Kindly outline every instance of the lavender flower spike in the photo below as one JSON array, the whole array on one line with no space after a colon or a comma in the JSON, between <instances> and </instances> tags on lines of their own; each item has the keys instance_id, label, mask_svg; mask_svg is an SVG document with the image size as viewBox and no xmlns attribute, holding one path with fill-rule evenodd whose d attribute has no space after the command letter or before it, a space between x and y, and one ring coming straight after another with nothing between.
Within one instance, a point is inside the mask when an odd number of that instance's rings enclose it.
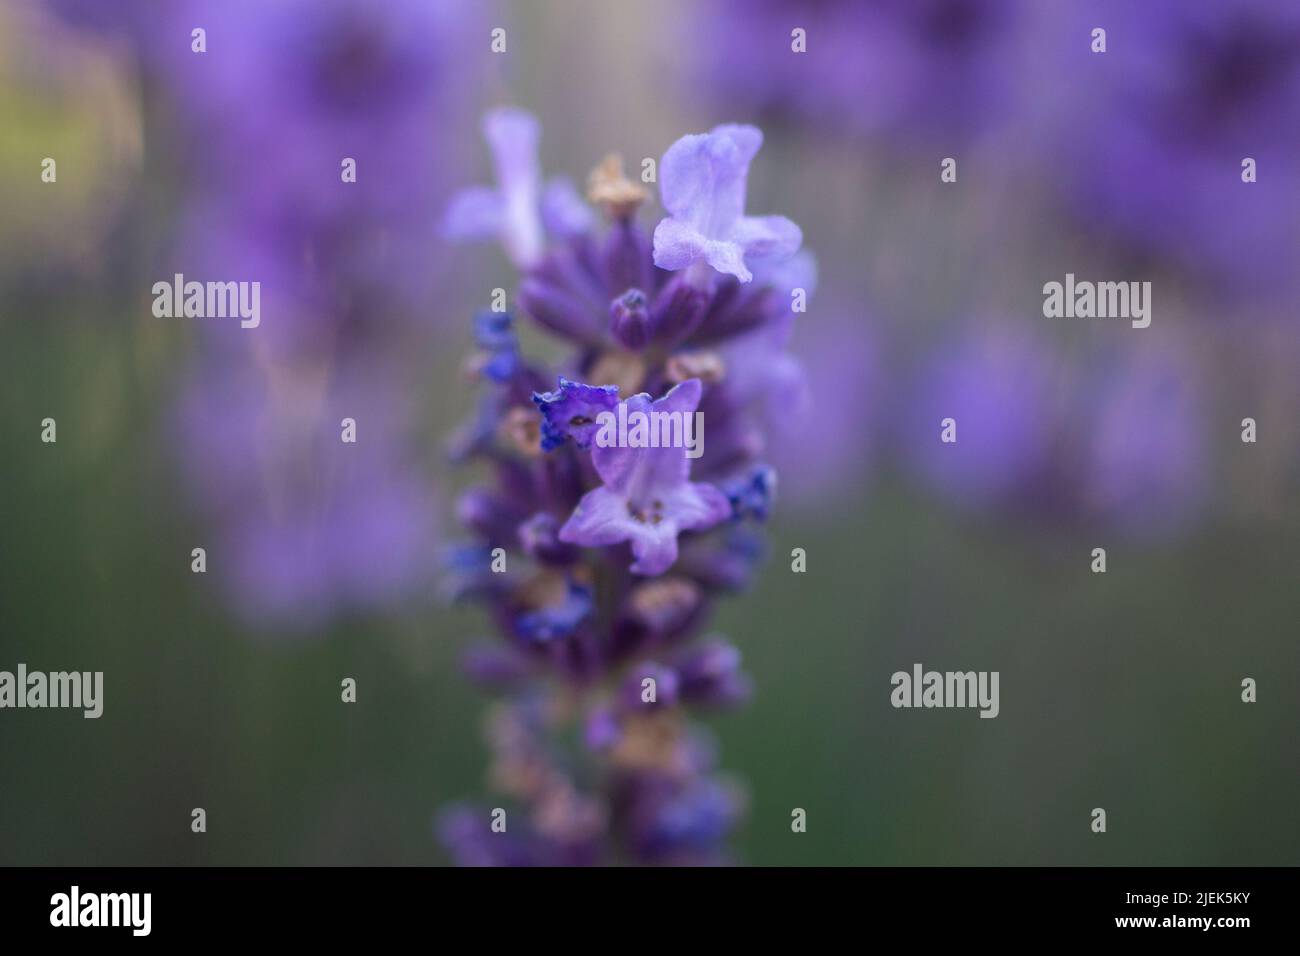
<instances>
[{"instance_id":1,"label":"lavender flower spike","mask_svg":"<svg viewBox=\"0 0 1300 956\"><path fill-rule=\"evenodd\" d=\"M601 546L630 541L635 559L629 570L641 575L659 575L677 560L677 537L680 531L709 528L732 516L729 499L713 485L689 482L690 461L682 447L626 447L597 445L592 451L592 462L604 485L586 493L558 534L563 542L585 546ZM686 380L653 403L646 392L626 400L628 416L637 411L695 413L703 390L698 379Z\"/></svg>"},{"instance_id":2,"label":"lavender flower spike","mask_svg":"<svg viewBox=\"0 0 1300 956\"><path fill-rule=\"evenodd\" d=\"M670 216L659 223L653 237L655 265L666 270L680 270L700 260L746 284L753 278L745 258L784 259L798 251L803 237L798 225L783 216L750 217L744 214L748 169L763 140L761 130L749 125L721 125L706 134L684 135L663 154L660 167L662 201Z\"/></svg>"},{"instance_id":3,"label":"lavender flower spike","mask_svg":"<svg viewBox=\"0 0 1300 956\"><path fill-rule=\"evenodd\" d=\"M807 288L807 263L791 257L802 241L797 227L783 219L745 218L745 172L762 139L755 128L732 126L680 140L660 168L670 214L653 245L633 202L601 201L603 234L578 196L563 187L537 195L531 131L521 200L508 216L504 189L482 201L486 219L510 236L509 215L537 212L546 246L522 272L521 315L574 347L558 366L526 358L510 318L488 314L476 320L478 387L485 390L460 451L489 466L492 483L468 490L458 511L474 542L451 566L450 590L485 604L505 644L500 655L470 660L470 673L503 697L488 728L495 798L510 809L510 833L493 833L486 810L466 809L443 814L437 831L448 852L461 864L586 865L624 861L678 865L727 863L726 838L744 813L744 795L717 772L714 749L685 717L691 710L737 705L752 692L736 650L719 638L691 647L715 600L745 585L763 551L748 517L765 518L773 503L774 473L760 462L768 413L795 420L787 376L745 373L745 369L785 368L791 319L786 290L792 282ZM664 413L690 417L696 440L677 448L633 422L662 425ZM510 551L510 574L489 566L498 547ZM476 192L455 210L473 220ZM713 422L706 451L697 413ZM643 699L646 677L654 678L658 695ZM621 423L612 447L609 415ZM671 277L654 263L686 271Z\"/></svg>"},{"instance_id":4,"label":"lavender flower spike","mask_svg":"<svg viewBox=\"0 0 1300 956\"><path fill-rule=\"evenodd\" d=\"M504 108L489 112L483 120L483 133L492 152L498 183L498 188L481 186L465 189L456 196L446 214L443 225L444 236L455 240L499 238L514 264L522 268L534 264L543 252L543 233L541 217L541 175L537 154L540 131L536 118L522 109Z\"/></svg>"}]
</instances>

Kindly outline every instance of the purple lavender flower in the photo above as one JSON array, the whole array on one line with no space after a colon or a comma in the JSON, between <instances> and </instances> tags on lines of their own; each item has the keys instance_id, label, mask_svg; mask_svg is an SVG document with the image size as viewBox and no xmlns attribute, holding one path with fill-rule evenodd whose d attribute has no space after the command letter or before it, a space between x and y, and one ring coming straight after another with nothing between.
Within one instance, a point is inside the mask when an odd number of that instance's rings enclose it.
<instances>
[{"instance_id":1,"label":"purple lavender flower","mask_svg":"<svg viewBox=\"0 0 1300 956\"><path fill-rule=\"evenodd\" d=\"M598 430L597 417L603 413L616 409L618 405L618 388L614 386L593 386L567 380L561 376L557 390L533 395L533 400L542 414L542 449L548 452L571 438L579 448L589 448Z\"/></svg>"},{"instance_id":2,"label":"purple lavender flower","mask_svg":"<svg viewBox=\"0 0 1300 956\"><path fill-rule=\"evenodd\" d=\"M511 134L488 133L499 156L500 191L461 194L446 220L455 236L498 235L523 270L519 301L526 316L575 347L570 359L551 373L523 358L507 319L479 320L482 404L454 450L488 463L494 482L463 497L460 518L475 540L456 551L454 591L485 603L505 643L496 655L475 647L465 669L480 684L508 695L492 724L493 782L510 802L510 836L492 833L484 810L462 807L440 817L439 838L461 863L522 865L608 862L713 863L725 861L724 841L744 809L741 793L715 773L715 748L685 720L685 709L735 706L751 694L738 651L719 637L693 645L716 596L743 587L763 549L753 526L771 513L776 477L761 458L769 420L798 416L802 380L783 352L793 318L789 282L813 283L809 258L793 258L802 240L797 226L779 217L745 217L745 174L762 140L753 127L727 126L674 143L660 164L666 217L650 237L635 219L644 193L609 159L592 175L589 197L610 220L602 236L577 197L538 206L535 121L513 110L491 116ZM665 415L693 422L696 412L708 423L707 440L694 464L685 447L623 439L618 425ZM509 573L487 571L489 547L509 551ZM565 690L555 696L543 690L547 678Z\"/></svg>"},{"instance_id":3,"label":"purple lavender flower","mask_svg":"<svg viewBox=\"0 0 1300 956\"><path fill-rule=\"evenodd\" d=\"M721 273L734 275L742 282L750 282L753 276L745 262L746 257L785 259L796 253L803 239L796 224L781 216L750 217L743 214L748 168L762 143L762 133L753 126L728 125L716 127L710 134L682 137L664 154L660 167L663 201L671 217L661 221L654 232L654 265L667 270L683 269L697 261L704 261Z\"/></svg>"},{"instance_id":4,"label":"purple lavender flower","mask_svg":"<svg viewBox=\"0 0 1300 956\"><path fill-rule=\"evenodd\" d=\"M630 542L635 560L629 569L637 574L656 575L665 572L677 559L677 536L683 531L708 528L731 516L731 506L726 495L713 485L689 482L690 460L683 448L603 446L592 451L593 466L605 485L587 492L558 534L563 542L590 547ZM697 409L702 388L698 380L691 379L678 385L657 401L643 392L624 401L629 416L635 413L692 414Z\"/></svg>"}]
</instances>

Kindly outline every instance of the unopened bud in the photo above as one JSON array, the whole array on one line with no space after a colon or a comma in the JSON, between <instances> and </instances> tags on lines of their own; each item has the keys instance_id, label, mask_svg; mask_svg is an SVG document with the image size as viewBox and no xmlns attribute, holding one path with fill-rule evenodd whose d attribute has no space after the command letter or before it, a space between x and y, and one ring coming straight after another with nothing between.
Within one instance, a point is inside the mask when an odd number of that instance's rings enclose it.
<instances>
[{"instance_id":1,"label":"unopened bud","mask_svg":"<svg viewBox=\"0 0 1300 956\"><path fill-rule=\"evenodd\" d=\"M646 296L638 289L630 289L610 304L611 333L626 348L636 350L643 348L648 342L650 335L650 322Z\"/></svg>"}]
</instances>

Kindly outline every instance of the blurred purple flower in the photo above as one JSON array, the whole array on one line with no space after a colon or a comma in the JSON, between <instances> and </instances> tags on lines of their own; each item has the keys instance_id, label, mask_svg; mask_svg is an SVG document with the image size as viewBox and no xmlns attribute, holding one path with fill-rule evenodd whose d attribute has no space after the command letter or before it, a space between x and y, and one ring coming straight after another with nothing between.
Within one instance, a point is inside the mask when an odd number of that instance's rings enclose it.
<instances>
[{"instance_id":1,"label":"blurred purple flower","mask_svg":"<svg viewBox=\"0 0 1300 956\"><path fill-rule=\"evenodd\" d=\"M191 53L187 33L151 37L154 70L170 91L181 153L189 173L190 205L175 261L179 271L275 277L278 295L299 306L277 311L278 342L310 347L354 316L364 302L388 332L402 315L410 325L436 286L436 237L430 227L445 200L461 148L448 131L467 107L461 85L472 68L467 37L480 18L472 6L427 4L417 0L387 0L363 6L340 0L289 0L269 5L249 0L233 0L174 13L180 23L202 25L207 32L207 53Z\"/></svg>"},{"instance_id":2,"label":"blurred purple flower","mask_svg":"<svg viewBox=\"0 0 1300 956\"><path fill-rule=\"evenodd\" d=\"M1208 458L1201 383L1192 362L1166 345L1160 355L1144 352L1122 355L1105 352L1066 365L1028 332L993 323L985 334L967 336L937 350L920 369L897 416L907 463L936 491L958 502L1071 524L1104 525L1136 535L1152 536L1176 531L1195 515L1208 490ZM940 441L940 421L954 419L956 442Z\"/></svg>"},{"instance_id":3,"label":"blurred purple flower","mask_svg":"<svg viewBox=\"0 0 1300 956\"><path fill-rule=\"evenodd\" d=\"M436 532L433 493L405 455L398 423L405 419L404 403L393 393L383 395L372 386L373 369L358 370L356 380L327 382L323 376L281 370L272 374L230 362L206 372L185 394L175 422L177 442L196 502L209 523L209 570L225 584L235 609L254 627L303 634L343 609L376 606L414 597L429 584ZM356 420L357 443L341 441L342 419Z\"/></svg>"},{"instance_id":4,"label":"blurred purple flower","mask_svg":"<svg viewBox=\"0 0 1300 956\"><path fill-rule=\"evenodd\" d=\"M1082 7L1067 4L1054 7L1054 20L1044 34L1055 67L1037 92L1042 115L1037 137L1057 144L1047 159L1072 212L1095 229L1123 240L1142 254L1172 263L1218 292L1245 294L1254 300L1295 289L1295 257L1300 245L1300 192L1293 187L1300 163L1300 6L1257 0L1202 4L1165 0L1136 3L1103 1ZM1092 54L1089 37L1096 26L1107 30L1107 52ZM1243 182L1243 161L1249 157L1257 163L1257 181Z\"/></svg>"},{"instance_id":5,"label":"blurred purple flower","mask_svg":"<svg viewBox=\"0 0 1300 956\"><path fill-rule=\"evenodd\" d=\"M1142 537L1163 534L1179 529L1205 501L1209 488L1209 457L1202 386L1189 362L1164 350L1159 354L1142 354L1102 364L1085 378L1077 399L1083 410L1082 458L1073 477L1081 515L1089 521L1100 521ZM1071 485L1070 475L1063 475L1062 484Z\"/></svg>"},{"instance_id":6,"label":"blurred purple flower","mask_svg":"<svg viewBox=\"0 0 1300 956\"><path fill-rule=\"evenodd\" d=\"M796 335L791 345L806 384L806 416L785 415L773 420L775 438L767 455L781 476L782 503L814 511L823 509L828 497L863 494L875 453L881 418L879 408L883 392L878 347L869 321L875 316L829 303L818 306L817 334ZM801 427L802 420L813 422L813 427Z\"/></svg>"},{"instance_id":7,"label":"blurred purple flower","mask_svg":"<svg viewBox=\"0 0 1300 956\"><path fill-rule=\"evenodd\" d=\"M695 50L704 80L697 86L729 105L744 104L751 110L817 126L838 134L945 142L974 136L1006 116L1016 99L1013 48L1025 5L1019 0L827 0L813 5L787 0L712 0L704 5L705 16L691 18L685 48ZM792 50L794 29L805 30L806 53Z\"/></svg>"},{"instance_id":8,"label":"blurred purple flower","mask_svg":"<svg viewBox=\"0 0 1300 956\"><path fill-rule=\"evenodd\" d=\"M459 160L459 138L450 134L469 102L463 91L474 75L468 37L478 29L481 7L394 0L359 5L343 0L233 0L214 5L181 0L136 36L141 61L152 82L166 94L158 100L187 186L174 252L161 268L200 280L248 280L261 284L263 321L257 329L240 329L237 323L204 322L193 385L177 422L183 460L214 540L212 567L227 582L235 609L259 626L303 630L322 624L335 612L416 597L430 583L435 547L432 493L408 447L407 424L415 413L400 391L411 389L418 342L432 329L426 308L439 275L435 223ZM518 371L508 327L479 322L484 376L508 379ZM358 422L355 444L339 440L344 417ZM191 52L190 29L206 30L206 52Z\"/></svg>"},{"instance_id":9,"label":"blurred purple flower","mask_svg":"<svg viewBox=\"0 0 1300 956\"><path fill-rule=\"evenodd\" d=\"M518 109L501 109L488 113L483 122L483 134L491 149L498 181L498 188L478 187L459 192L446 215L443 231L448 238L457 240L498 237L517 266L531 265L541 253L543 239L541 217L541 176L537 153L540 130L534 117Z\"/></svg>"},{"instance_id":10,"label":"blurred purple flower","mask_svg":"<svg viewBox=\"0 0 1300 956\"><path fill-rule=\"evenodd\" d=\"M904 402L894 417L901 429L898 438L908 463L925 482L947 497L977 505L998 505L1028 488L1045 467L1052 437L1052 385L1054 357L1028 330L993 322L981 333L973 333L941 346L923 362L904 392ZM943 422L950 418L954 424L956 441L942 441Z\"/></svg>"},{"instance_id":11,"label":"blurred purple flower","mask_svg":"<svg viewBox=\"0 0 1300 956\"><path fill-rule=\"evenodd\" d=\"M515 265L524 269L534 264L543 252L544 224L561 237L583 232L594 221L589 209L583 204L571 182L561 179L551 180L544 188L537 154L541 130L535 118L527 112L511 107L490 111L483 121L483 135L491 148L498 187L475 187L458 192L443 218L443 234L451 240L498 239Z\"/></svg>"},{"instance_id":12,"label":"blurred purple flower","mask_svg":"<svg viewBox=\"0 0 1300 956\"><path fill-rule=\"evenodd\" d=\"M741 650L720 638L714 637L687 651L677 665L677 672L682 698L697 705L717 707L731 707L746 700L752 691L749 680L741 669Z\"/></svg>"}]
</instances>

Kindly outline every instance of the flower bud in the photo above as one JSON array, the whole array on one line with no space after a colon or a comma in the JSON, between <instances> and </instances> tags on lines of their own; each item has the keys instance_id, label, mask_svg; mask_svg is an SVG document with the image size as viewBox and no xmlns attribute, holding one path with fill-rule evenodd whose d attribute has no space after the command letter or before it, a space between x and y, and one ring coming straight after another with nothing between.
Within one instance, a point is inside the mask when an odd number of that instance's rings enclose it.
<instances>
[{"instance_id":1,"label":"flower bud","mask_svg":"<svg viewBox=\"0 0 1300 956\"><path fill-rule=\"evenodd\" d=\"M709 291L700 287L680 274L669 281L657 297L652 314L653 337L660 342L671 344L684 340L694 332L708 311L711 296Z\"/></svg>"},{"instance_id":2,"label":"flower bud","mask_svg":"<svg viewBox=\"0 0 1300 956\"><path fill-rule=\"evenodd\" d=\"M631 288L612 302L610 308L611 331L616 340L625 347L632 350L639 350L646 345L650 337L650 320L646 297L639 289Z\"/></svg>"},{"instance_id":3,"label":"flower bud","mask_svg":"<svg viewBox=\"0 0 1300 956\"><path fill-rule=\"evenodd\" d=\"M560 541L558 537L559 523L555 516L547 512L538 512L518 526L517 532L521 547L525 552L539 562L547 564L570 564L578 558L579 548Z\"/></svg>"}]
</instances>

